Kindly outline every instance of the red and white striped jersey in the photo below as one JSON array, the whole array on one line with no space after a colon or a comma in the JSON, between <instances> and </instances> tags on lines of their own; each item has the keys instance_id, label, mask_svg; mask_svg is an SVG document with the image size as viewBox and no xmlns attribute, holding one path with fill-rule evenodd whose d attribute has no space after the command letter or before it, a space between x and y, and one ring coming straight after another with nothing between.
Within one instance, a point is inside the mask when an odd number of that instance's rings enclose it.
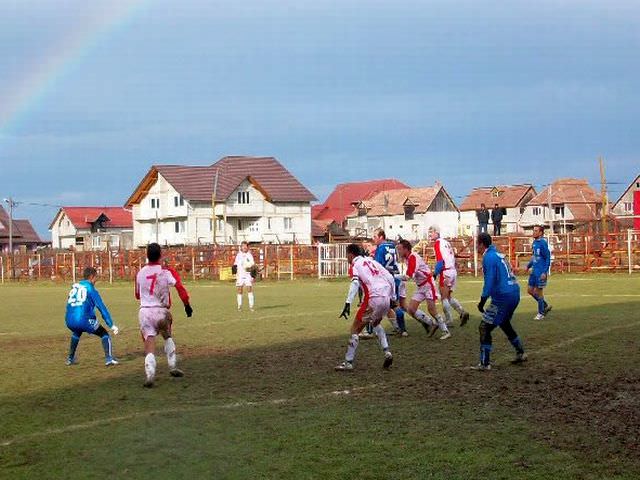
<instances>
[{"instance_id":1,"label":"red and white striped jersey","mask_svg":"<svg viewBox=\"0 0 640 480\"><path fill-rule=\"evenodd\" d=\"M432 280L433 276L429 266L424 261L420 255L412 252L409 256L407 262L407 270L406 274L408 277L413 279L418 287L422 287Z\"/></svg>"},{"instance_id":2,"label":"red and white striped jersey","mask_svg":"<svg viewBox=\"0 0 640 480\"><path fill-rule=\"evenodd\" d=\"M364 291L367 297L393 297L395 288L393 276L381 265L373 259L359 256L354 259L350 268L350 273L353 278L358 280Z\"/></svg>"},{"instance_id":3,"label":"red and white striped jersey","mask_svg":"<svg viewBox=\"0 0 640 480\"><path fill-rule=\"evenodd\" d=\"M135 296L140 302L141 307L156 307L171 308L170 286L175 286L182 301L186 304L189 302L189 296L181 281L179 274L174 269L155 263L150 263L141 269L136 276L135 291Z\"/></svg>"},{"instance_id":4,"label":"red and white striped jersey","mask_svg":"<svg viewBox=\"0 0 640 480\"><path fill-rule=\"evenodd\" d=\"M436 258L436 262L444 261L444 270L455 269L455 254L451 245L446 239L439 238L434 242L434 247Z\"/></svg>"}]
</instances>

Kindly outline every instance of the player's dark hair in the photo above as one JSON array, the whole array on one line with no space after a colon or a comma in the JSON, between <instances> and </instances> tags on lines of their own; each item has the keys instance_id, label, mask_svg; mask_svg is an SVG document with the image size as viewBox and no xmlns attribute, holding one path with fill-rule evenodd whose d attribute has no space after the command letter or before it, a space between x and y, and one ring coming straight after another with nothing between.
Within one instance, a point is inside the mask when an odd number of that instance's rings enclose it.
<instances>
[{"instance_id":1,"label":"player's dark hair","mask_svg":"<svg viewBox=\"0 0 640 480\"><path fill-rule=\"evenodd\" d=\"M478 243L483 245L487 248L492 245L492 240L491 236L487 233L482 232L478 235L477 239Z\"/></svg>"},{"instance_id":2,"label":"player's dark hair","mask_svg":"<svg viewBox=\"0 0 640 480\"><path fill-rule=\"evenodd\" d=\"M346 253L351 254L355 256L361 256L363 251L361 247L358 245L354 243L350 244L346 247Z\"/></svg>"},{"instance_id":3,"label":"player's dark hair","mask_svg":"<svg viewBox=\"0 0 640 480\"><path fill-rule=\"evenodd\" d=\"M154 263L159 261L161 257L162 253L161 252L161 247L159 244L155 243L149 243L146 250L147 256L148 261Z\"/></svg>"},{"instance_id":4,"label":"player's dark hair","mask_svg":"<svg viewBox=\"0 0 640 480\"><path fill-rule=\"evenodd\" d=\"M386 240L386 234L383 228L376 228L374 231L374 235L381 237Z\"/></svg>"},{"instance_id":5,"label":"player's dark hair","mask_svg":"<svg viewBox=\"0 0 640 480\"><path fill-rule=\"evenodd\" d=\"M248 242L246 241L242 241L240 245L242 246L245 245L249 246Z\"/></svg>"},{"instance_id":6,"label":"player's dark hair","mask_svg":"<svg viewBox=\"0 0 640 480\"><path fill-rule=\"evenodd\" d=\"M536 225L534 225L534 228L536 228L536 227L540 229L540 231L544 233L545 229L545 226L540 224Z\"/></svg>"},{"instance_id":7,"label":"player's dark hair","mask_svg":"<svg viewBox=\"0 0 640 480\"><path fill-rule=\"evenodd\" d=\"M91 267L86 267L83 271L83 279L88 279L93 276L95 276L97 275L97 271L95 268Z\"/></svg>"},{"instance_id":8,"label":"player's dark hair","mask_svg":"<svg viewBox=\"0 0 640 480\"><path fill-rule=\"evenodd\" d=\"M408 240L404 240L404 239L400 241L397 244L403 246L403 248L410 252L412 251L412 247L410 242Z\"/></svg>"}]
</instances>

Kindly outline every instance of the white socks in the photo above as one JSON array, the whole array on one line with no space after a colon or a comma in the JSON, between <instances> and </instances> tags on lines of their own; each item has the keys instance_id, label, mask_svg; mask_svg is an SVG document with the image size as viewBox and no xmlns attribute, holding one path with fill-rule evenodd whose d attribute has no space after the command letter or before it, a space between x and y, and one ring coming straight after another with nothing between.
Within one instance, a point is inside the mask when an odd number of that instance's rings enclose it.
<instances>
[{"instance_id":1,"label":"white socks","mask_svg":"<svg viewBox=\"0 0 640 480\"><path fill-rule=\"evenodd\" d=\"M434 324L432 320L422 311L421 310L417 310L413 316L417 320L421 323L428 326L433 326Z\"/></svg>"},{"instance_id":2,"label":"white socks","mask_svg":"<svg viewBox=\"0 0 640 480\"><path fill-rule=\"evenodd\" d=\"M465 311L464 309L457 299L452 297L450 300L450 303L453 308L461 315L465 313Z\"/></svg>"},{"instance_id":3,"label":"white socks","mask_svg":"<svg viewBox=\"0 0 640 480\"><path fill-rule=\"evenodd\" d=\"M387 351L389 349L389 345L384 328L380 325L379 325L374 328L374 331L378 338L381 347L382 347L383 351Z\"/></svg>"},{"instance_id":4,"label":"white socks","mask_svg":"<svg viewBox=\"0 0 640 480\"><path fill-rule=\"evenodd\" d=\"M351 336L347 351L345 358L346 361L352 363L354 360L356 352L359 342L359 338L357 334L356 334L351 335Z\"/></svg>"},{"instance_id":5,"label":"white socks","mask_svg":"<svg viewBox=\"0 0 640 480\"><path fill-rule=\"evenodd\" d=\"M452 310L451 305L448 299L443 299L442 302L443 309L447 324L452 322L452 318L451 311Z\"/></svg>"},{"instance_id":6,"label":"white socks","mask_svg":"<svg viewBox=\"0 0 640 480\"><path fill-rule=\"evenodd\" d=\"M176 348L174 340L170 337L165 340L164 350L166 354L169 368L172 370L176 368L177 359L176 352Z\"/></svg>"},{"instance_id":7,"label":"white socks","mask_svg":"<svg viewBox=\"0 0 640 480\"><path fill-rule=\"evenodd\" d=\"M242 306L243 297L242 294L237 294L237 304L239 310Z\"/></svg>"},{"instance_id":8,"label":"white socks","mask_svg":"<svg viewBox=\"0 0 640 480\"><path fill-rule=\"evenodd\" d=\"M250 310L254 308L254 294L253 292L249 292L248 294L248 298Z\"/></svg>"},{"instance_id":9,"label":"white socks","mask_svg":"<svg viewBox=\"0 0 640 480\"><path fill-rule=\"evenodd\" d=\"M148 353L145 358L145 373L148 381L153 381L155 377L156 367L156 359L154 353Z\"/></svg>"},{"instance_id":10,"label":"white socks","mask_svg":"<svg viewBox=\"0 0 640 480\"><path fill-rule=\"evenodd\" d=\"M445 333L449 333L449 331L446 324L441 315L437 315L435 318L436 321L438 325L438 328L444 332Z\"/></svg>"}]
</instances>

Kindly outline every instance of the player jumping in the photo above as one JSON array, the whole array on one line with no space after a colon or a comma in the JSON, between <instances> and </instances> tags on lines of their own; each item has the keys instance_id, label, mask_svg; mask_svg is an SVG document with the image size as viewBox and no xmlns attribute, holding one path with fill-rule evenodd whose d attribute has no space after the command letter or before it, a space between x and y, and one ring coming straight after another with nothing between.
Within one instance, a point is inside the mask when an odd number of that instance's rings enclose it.
<instances>
[{"instance_id":1,"label":"player jumping","mask_svg":"<svg viewBox=\"0 0 640 480\"><path fill-rule=\"evenodd\" d=\"M172 336L172 324L170 287L174 285L182 301L187 317L191 317L193 312L189 302L189 296L177 272L171 268L163 266L159 263L162 255L160 244L152 243L147 246L147 254L148 264L139 271L136 278L135 295L140 302L139 319L141 333L144 341L145 357L145 372L146 376L144 386L150 388L154 384L156 369L155 346L155 339L159 332L165 340L164 349L170 370L170 375L174 377L183 377L183 373L177 366L176 346Z\"/></svg>"},{"instance_id":2,"label":"player jumping","mask_svg":"<svg viewBox=\"0 0 640 480\"><path fill-rule=\"evenodd\" d=\"M552 308L545 300L543 290L547 284L547 277L551 262L551 256L547 241L543 238L544 232L544 226L538 225L533 228L532 258L527 267L527 271L531 270L528 282L528 294L532 296L537 303L538 307L538 312L534 319L542 321Z\"/></svg>"},{"instance_id":3,"label":"player jumping","mask_svg":"<svg viewBox=\"0 0 640 480\"><path fill-rule=\"evenodd\" d=\"M406 240L401 240L396 247L399 255L407 264L407 270L406 275L397 275L400 280L405 280L413 279L417 285L417 289L408 306L408 313L425 327L429 335L433 335L438 327L444 332L439 340L445 340L452 337L442 317L437 311L436 305L437 295L434 279L430 269L421 257L412 251L411 244ZM427 301L427 309L432 318L430 318L426 313L419 309L420 303Z\"/></svg>"},{"instance_id":4,"label":"player jumping","mask_svg":"<svg viewBox=\"0 0 640 480\"><path fill-rule=\"evenodd\" d=\"M490 356L492 349L492 338L491 333L496 327L500 327L506 335L516 351L516 356L512 363L521 363L527 360L527 356L525 352L521 341L511 324L511 320L520 300L520 288L508 262L504 259L504 255L500 254L492 244L491 235L482 232L478 237L478 253L483 256L484 285L478 309L482 314L482 319L479 326L480 340L480 361L478 365L472 368L476 370L491 370ZM484 308L486 303L490 297L492 302L487 309Z\"/></svg>"},{"instance_id":5,"label":"player jumping","mask_svg":"<svg viewBox=\"0 0 640 480\"><path fill-rule=\"evenodd\" d=\"M442 304L446 320L449 325L452 321L451 307L457 311L460 317L460 325L464 326L469 319L469 313L465 311L460 303L453 295L457 281L457 272L455 262L455 255L451 245L446 239L440 238L440 233L438 229L432 228L429 233L430 240L433 242L436 259L436 263L434 271L434 276L439 279L439 286Z\"/></svg>"},{"instance_id":6,"label":"player jumping","mask_svg":"<svg viewBox=\"0 0 640 480\"><path fill-rule=\"evenodd\" d=\"M352 279L347 299L340 317L348 319L350 312L350 307L357 294L358 288L362 285L365 295L362 303L351 326L351 335L344 362L335 367L335 371L353 371L353 364L359 342L359 334L367 323L371 324L384 353L384 359L383 368L388 369L392 364L393 358L384 328L379 324L389 310L394 293L394 279L382 265L372 259L363 257L360 247L354 243L347 246L346 253L349 262Z\"/></svg>"},{"instance_id":7,"label":"player jumping","mask_svg":"<svg viewBox=\"0 0 640 480\"><path fill-rule=\"evenodd\" d=\"M114 323L95 286L97 279L97 272L95 268L88 267L83 270L83 280L73 285L68 295L66 311L66 326L72 332L69 353L66 364L71 365L76 364L76 352L82 333L86 332L100 337L105 355L105 366L117 365L118 361L113 357L111 339L108 332L98 321L95 312L95 307L99 310L104 321L113 334L117 336L119 329Z\"/></svg>"},{"instance_id":8,"label":"player jumping","mask_svg":"<svg viewBox=\"0 0 640 480\"><path fill-rule=\"evenodd\" d=\"M243 289L246 287L250 310L254 311L254 296L253 289L254 279L251 272L255 265L254 259L249 249L249 244L245 241L241 243L241 249L235 257L234 265L236 272L237 302L238 310L242 310L243 294Z\"/></svg>"}]
</instances>

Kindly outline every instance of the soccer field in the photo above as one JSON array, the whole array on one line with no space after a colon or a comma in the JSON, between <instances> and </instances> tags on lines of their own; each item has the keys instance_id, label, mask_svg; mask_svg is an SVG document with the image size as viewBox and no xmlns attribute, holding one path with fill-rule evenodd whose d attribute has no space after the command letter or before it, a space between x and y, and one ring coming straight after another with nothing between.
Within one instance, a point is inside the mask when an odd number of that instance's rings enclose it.
<instances>
[{"instance_id":1,"label":"soccer field","mask_svg":"<svg viewBox=\"0 0 640 480\"><path fill-rule=\"evenodd\" d=\"M0 478L228 478L309 479L380 478L489 479L640 478L640 315L640 276L596 275L591 276L552 276L547 295L554 309L545 322L533 322L535 302L524 295L513 324L530 352L528 364L511 366L512 349L501 331L494 332L494 371L477 373L467 368L477 362L479 316L475 308L482 284L474 279L462 279L458 296L473 315L466 328L452 328L453 338L444 342L428 337L416 322L408 318L409 338L389 337L395 360L392 371L384 371L377 341L361 341L354 373L336 373L333 368L344 356L349 323L338 318L349 284L345 281L262 282L256 288L257 312L236 312L234 286L220 283L187 283L195 313L190 320L176 304L174 334L185 378L170 378L158 341L159 376L155 389L143 389L143 357L132 284L97 285L121 332L113 341L120 366L105 368L99 339L83 336L79 349L79 366L65 367L69 336L63 322L68 285L0 285L0 354L3 370L0 392Z\"/></svg>"}]
</instances>

